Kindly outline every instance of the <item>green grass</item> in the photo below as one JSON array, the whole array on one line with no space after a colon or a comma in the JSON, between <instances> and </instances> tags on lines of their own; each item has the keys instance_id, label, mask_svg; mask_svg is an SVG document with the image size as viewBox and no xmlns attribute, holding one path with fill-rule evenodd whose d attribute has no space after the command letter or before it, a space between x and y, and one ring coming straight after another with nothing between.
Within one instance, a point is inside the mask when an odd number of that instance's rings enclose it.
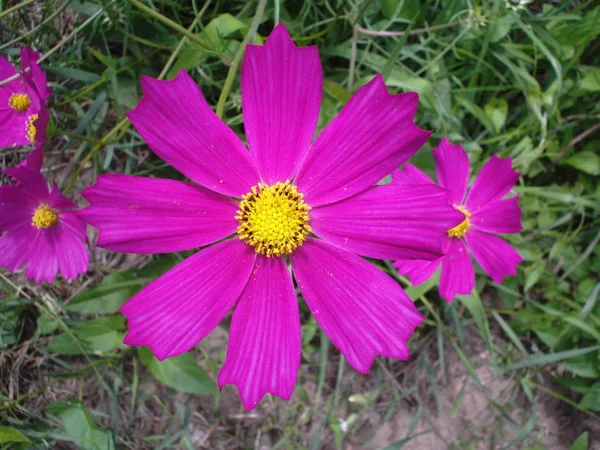
<instances>
[{"instance_id":1,"label":"green grass","mask_svg":"<svg viewBox=\"0 0 600 450\"><path fill-rule=\"evenodd\" d=\"M326 81L319 129L333 118L356 89L380 72L392 92L416 91L421 95L417 123L435 133L411 161L433 175L432 149L443 136L463 142L476 171L494 153L511 158L522 177L518 186L525 230L508 238L525 259L517 275L496 286L478 268L477 291L448 305L437 295L436 279L413 288L385 262L377 263L404 284L427 319L411 341L412 358L407 362L378 358L367 378L355 372L323 335L303 304L303 360L295 393L290 403L267 397L253 413L246 413L233 389L216 392L214 382L225 355L226 327L221 328L189 354L159 365L149 353L121 345L126 325L116 310L131 295L185 256L125 256L95 248L89 273L73 284L58 280L51 286L36 286L19 276L0 271L0 448L64 448L65 440L82 449L137 448L399 448L508 449L592 448L600 435L600 279L600 131L600 8L592 1L533 2L519 9L506 7L509 2L456 0L419 3L411 0L273 2L144 0L0 2L0 52L14 59L21 45L32 45L44 55L43 67L52 83L51 121L45 168L49 177L80 203L80 190L92 184L97 174L111 172L175 178L177 173L152 154L124 116L142 96L138 82L142 74L170 79L181 67L191 73L218 114L243 137L238 66L246 43L266 38L276 23L285 22L298 45L318 45ZM13 165L24 153L15 157L2 152L1 165Z\"/></svg>"}]
</instances>

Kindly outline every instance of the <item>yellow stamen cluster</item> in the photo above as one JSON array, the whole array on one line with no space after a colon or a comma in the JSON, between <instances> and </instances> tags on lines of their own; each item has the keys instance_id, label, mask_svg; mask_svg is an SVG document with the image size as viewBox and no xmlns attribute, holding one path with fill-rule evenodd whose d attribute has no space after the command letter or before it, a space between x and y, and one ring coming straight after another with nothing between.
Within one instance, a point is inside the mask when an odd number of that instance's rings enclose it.
<instances>
[{"instance_id":1,"label":"yellow stamen cluster","mask_svg":"<svg viewBox=\"0 0 600 450\"><path fill-rule=\"evenodd\" d=\"M244 196L239 205L236 218L240 224L237 230L239 237L248 244L254 247L256 252L269 257L287 255L303 244L311 229L308 224L310 207L303 202L303 195L287 180L284 184L280 182L270 186L260 183Z\"/></svg>"},{"instance_id":2,"label":"yellow stamen cluster","mask_svg":"<svg viewBox=\"0 0 600 450\"><path fill-rule=\"evenodd\" d=\"M457 226L447 231L448 236L453 237L459 238L464 236L471 226L470 221L470 214L464 206L458 205L454 205L454 208L461 212L465 215L465 220Z\"/></svg>"},{"instance_id":3,"label":"yellow stamen cluster","mask_svg":"<svg viewBox=\"0 0 600 450\"><path fill-rule=\"evenodd\" d=\"M42 204L35 210L32 220L32 225L39 229L46 229L51 227L55 225L58 221L58 213L52 209L48 205Z\"/></svg>"},{"instance_id":4,"label":"yellow stamen cluster","mask_svg":"<svg viewBox=\"0 0 600 450\"><path fill-rule=\"evenodd\" d=\"M27 94L21 93L13 93L9 99L9 105L11 108L20 112L24 112L28 109L31 104L31 99Z\"/></svg>"},{"instance_id":5,"label":"yellow stamen cluster","mask_svg":"<svg viewBox=\"0 0 600 450\"><path fill-rule=\"evenodd\" d=\"M37 135L37 130L34 124L34 122L38 119L38 115L36 114L32 114L34 115L29 116L27 120L26 127L26 131L28 140L32 143L35 143L36 133Z\"/></svg>"}]
</instances>

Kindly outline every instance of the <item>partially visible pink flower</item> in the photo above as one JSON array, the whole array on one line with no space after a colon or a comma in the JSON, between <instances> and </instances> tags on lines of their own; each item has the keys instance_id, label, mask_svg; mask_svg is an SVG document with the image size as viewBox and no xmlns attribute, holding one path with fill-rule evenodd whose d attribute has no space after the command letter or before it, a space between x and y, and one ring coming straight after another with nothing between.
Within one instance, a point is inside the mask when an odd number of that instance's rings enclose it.
<instances>
[{"instance_id":1,"label":"partially visible pink flower","mask_svg":"<svg viewBox=\"0 0 600 450\"><path fill-rule=\"evenodd\" d=\"M412 260L400 260L394 263L401 274L407 275L413 284L419 284L430 278L441 263L440 295L449 302L458 294L469 294L473 290L475 279L473 264L469 255L469 250L486 273L497 283L501 283L505 276L517 274L517 266L523 259L508 243L494 235L518 233L522 230L521 219L521 210L518 204L518 197L503 199L513 187L519 178L519 173L513 171L511 158L501 159L496 154L484 165L469 190L469 160L460 143L454 146L445 137L437 149L433 149L439 185L448 190L448 202L465 215L461 224L447 231L444 244L444 256L434 261ZM392 174L392 185L429 185L434 183L426 174L410 164L406 164L403 169L396 171Z\"/></svg>"},{"instance_id":2,"label":"partially visible pink flower","mask_svg":"<svg viewBox=\"0 0 600 450\"><path fill-rule=\"evenodd\" d=\"M85 224L75 215L76 205L66 197L62 195L56 186L49 188L42 174L27 167L5 169L5 173L17 181L19 185L6 185L0 187L0 266L13 272L26 265L25 275L39 284L43 281L52 282L59 270L64 278L75 279L78 275L87 271L88 265L88 254L85 243L86 239Z\"/></svg>"},{"instance_id":3,"label":"partially visible pink flower","mask_svg":"<svg viewBox=\"0 0 600 450\"><path fill-rule=\"evenodd\" d=\"M45 75L36 62L40 54L27 48L21 48L21 70L19 78L0 86L0 148L31 145L40 143L45 136L48 119L46 108L46 101L51 93L47 84ZM0 82L17 74L16 70L5 57L0 56Z\"/></svg>"},{"instance_id":4,"label":"partially visible pink flower","mask_svg":"<svg viewBox=\"0 0 600 450\"><path fill-rule=\"evenodd\" d=\"M97 184L82 192L91 205L78 215L99 230L98 245L115 251L139 253L164 253L203 248L143 289L121 308L129 323L125 344L148 346L160 360L188 351L200 341L234 308L226 359L218 377L219 385L236 384L245 407L252 410L267 392L288 399L294 387L301 356L300 314L291 273L318 323L355 369L365 374L378 354L399 359L408 359L407 341L423 317L396 281L359 255L374 258L436 258L442 254L440 238L445 230L460 223L462 215L447 204L445 191L437 186L381 186L375 184L403 163L421 147L430 134L413 124L419 97L414 93L390 95L380 75L357 91L337 117L314 139L322 96L322 72L317 47L296 48L285 27L279 24L263 46L247 46L241 77L244 123L249 149L213 112L192 78L183 71L169 82L142 77L143 99L128 116L142 137L156 154L196 183L111 174L99 176Z\"/></svg>"}]
</instances>

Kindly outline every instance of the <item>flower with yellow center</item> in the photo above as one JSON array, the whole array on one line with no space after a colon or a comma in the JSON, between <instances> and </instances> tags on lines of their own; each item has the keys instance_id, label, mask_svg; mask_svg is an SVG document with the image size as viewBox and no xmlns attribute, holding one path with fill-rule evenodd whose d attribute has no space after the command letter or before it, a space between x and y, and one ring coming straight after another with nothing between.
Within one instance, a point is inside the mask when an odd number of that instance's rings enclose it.
<instances>
[{"instance_id":1,"label":"flower with yellow center","mask_svg":"<svg viewBox=\"0 0 600 450\"><path fill-rule=\"evenodd\" d=\"M37 129L34 124L34 123L38 118L38 114L34 114L30 116L29 116L27 120L26 127L26 132L28 140L32 143L35 143L35 139L37 134Z\"/></svg>"},{"instance_id":2,"label":"flower with yellow center","mask_svg":"<svg viewBox=\"0 0 600 450\"><path fill-rule=\"evenodd\" d=\"M301 245L311 231L308 214L310 207L303 202L303 194L297 192L297 188L288 181L284 183L279 182L271 186L260 183L252 188L252 191L245 195L240 203L236 218L240 224L237 230L240 239L254 247L256 252L269 257L287 255Z\"/></svg>"},{"instance_id":3,"label":"flower with yellow center","mask_svg":"<svg viewBox=\"0 0 600 450\"><path fill-rule=\"evenodd\" d=\"M9 106L13 109L20 112L24 112L28 109L31 104L31 100L28 94L21 93L13 93L9 99Z\"/></svg>"},{"instance_id":4,"label":"flower with yellow center","mask_svg":"<svg viewBox=\"0 0 600 450\"><path fill-rule=\"evenodd\" d=\"M470 214L464 206L458 205L454 205L454 208L461 212L466 216L462 223L451 229L446 232L449 237L454 237L459 238L463 237L467 232L471 226L470 221Z\"/></svg>"},{"instance_id":5,"label":"flower with yellow center","mask_svg":"<svg viewBox=\"0 0 600 450\"><path fill-rule=\"evenodd\" d=\"M58 213L47 205L42 204L36 209L32 219L32 225L39 229L46 229L51 227L55 225L58 221Z\"/></svg>"}]
</instances>

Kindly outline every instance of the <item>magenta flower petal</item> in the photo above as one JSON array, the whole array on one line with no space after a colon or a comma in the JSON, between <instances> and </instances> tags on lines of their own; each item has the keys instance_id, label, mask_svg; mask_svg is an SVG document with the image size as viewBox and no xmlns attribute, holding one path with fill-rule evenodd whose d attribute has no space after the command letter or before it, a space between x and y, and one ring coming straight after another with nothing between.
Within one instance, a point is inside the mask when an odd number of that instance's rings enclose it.
<instances>
[{"instance_id":1,"label":"magenta flower petal","mask_svg":"<svg viewBox=\"0 0 600 450\"><path fill-rule=\"evenodd\" d=\"M317 239L309 238L304 245L290 255L295 276L304 297L315 318L327 335L355 369L363 373L368 371L376 354L398 359L407 359L409 352L406 344L416 327L422 322L423 318L410 299L395 281L368 262L353 254L337 248Z\"/></svg>"},{"instance_id":2,"label":"magenta flower petal","mask_svg":"<svg viewBox=\"0 0 600 450\"><path fill-rule=\"evenodd\" d=\"M418 95L414 93L392 95L387 92L382 76L378 75L370 82L360 88L344 107L340 113L322 132L311 147L301 165L295 182L300 192L304 193L306 202L313 207L335 202L359 193L380 180L409 159L426 141L430 133L420 129L413 122L418 103Z\"/></svg>"},{"instance_id":3,"label":"magenta flower petal","mask_svg":"<svg viewBox=\"0 0 600 450\"><path fill-rule=\"evenodd\" d=\"M291 179L295 175L298 163L305 154L312 140L316 128L322 96L322 71L318 51L316 46L296 48L284 25L280 24L273 31L264 46L247 45L242 68L241 84L244 125L250 150L256 157L262 181L271 184Z\"/></svg>"},{"instance_id":4,"label":"magenta flower petal","mask_svg":"<svg viewBox=\"0 0 600 450\"><path fill-rule=\"evenodd\" d=\"M20 167L10 167L4 170L4 173L13 178L21 184L23 184L24 192L39 201L44 202L48 201L49 193L47 183L43 175L39 172L27 167L22 166Z\"/></svg>"},{"instance_id":5,"label":"magenta flower petal","mask_svg":"<svg viewBox=\"0 0 600 450\"><path fill-rule=\"evenodd\" d=\"M447 250L442 262L442 268L439 287L441 296L448 302L451 302L455 296L461 294L466 295L471 293L475 284L475 277L473 264L464 242L458 238L450 238L448 244Z\"/></svg>"},{"instance_id":6,"label":"magenta flower petal","mask_svg":"<svg viewBox=\"0 0 600 450\"><path fill-rule=\"evenodd\" d=\"M173 80L162 81L147 77L142 77L141 83L144 95L142 99L134 109L127 114L142 137L156 154L183 174L206 188L227 195L238 197L249 192L259 179L255 164L250 154L236 135L210 108L197 85L186 72L181 71Z\"/></svg>"},{"instance_id":7,"label":"magenta flower petal","mask_svg":"<svg viewBox=\"0 0 600 450\"><path fill-rule=\"evenodd\" d=\"M422 283L429 279L435 272L441 263L443 258L439 258L433 261L413 260L400 260L393 263L393 266L397 268L399 273L408 277L412 285L417 285Z\"/></svg>"},{"instance_id":8,"label":"magenta flower petal","mask_svg":"<svg viewBox=\"0 0 600 450\"><path fill-rule=\"evenodd\" d=\"M197 185L173 180L138 177L118 174L100 175L96 184L84 190L81 194L90 202L90 206L78 212L78 216L99 230L98 246L115 251L148 254L175 252L197 248L214 242L234 233L239 224L235 218L238 206L233 200Z\"/></svg>"},{"instance_id":9,"label":"magenta flower petal","mask_svg":"<svg viewBox=\"0 0 600 450\"><path fill-rule=\"evenodd\" d=\"M310 225L315 234L343 249L369 257L383 259L415 259L432 260L442 257L441 238L447 230L461 223L465 216L448 204L446 191L432 184L426 185L392 185L374 186L359 194L339 202L315 208L310 213Z\"/></svg>"},{"instance_id":10,"label":"magenta flower petal","mask_svg":"<svg viewBox=\"0 0 600 450\"><path fill-rule=\"evenodd\" d=\"M0 267L7 268L10 272L14 272L22 267L28 261L31 250L31 246L36 234L35 229L29 223L25 223L18 226L13 226L9 232L0 236Z\"/></svg>"},{"instance_id":11,"label":"magenta flower petal","mask_svg":"<svg viewBox=\"0 0 600 450\"><path fill-rule=\"evenodd\" d=\"M518 197L514 197L509 199L493 201L484 205L478 209L476 213L472 214L470 218L471 225L479 230L491 233L506 234L517 233L522 231L521 216L521 209L518 203Z\"/></svg>"},{"instance_id":12,"label":"magenta flower petal","mask_svg":"<svg viewBox=\"0 0 600 450\"><path fill-rule=\"evenodd\" d=\"M490 160L483 166L480 172L477 176L469 192L466 202L467 210L472 214L476 213L478 209L483 207L489 203L497 200L501 200L512 188L519 179L520 174L512 169L512 158L499 158L495 153Z\"/></svg>"},{"instance_id":13,"label":"magenta flower petal","mask_svg":"<svg viewBox=\"0 0 600 450\"><path fill-rule=\"evenodd\" d=\"M436 169L439 185L448 190L448 201L454 205L462 205L465 197L469 180L469 172L470 168L468 156L460 143L453 146L447 138L443 138L437 148L432 150L436 163Z\"/></svg>"},{"instance_id":14,"label":"magenta flower petal","mask_svg":"<svg viewBox=\"0 0 600 450\"><path fill-rule=\"evenodd\" d=\"M245 409L252 410L267 392L287 400L291 396L296 380L300 362L301 344L300 320L297 300L290 274L284 259L279 257L269 258L259 254L249 280L235 308L231 324L226 360L219 374L218 380L220 389L224 384L236 384Z\"/></svg>"},{"instance_id":15,"label":"magenta flower petal","mask_svg":"<svg viewBox=\"0 0 600 450\"><path fill-rule=\"evenodd\" d=\"M3 186L0 190L0 233L20 227L24 225L30 225L31 220L38 203L30 194L23 189L17 186Z\"/></svg>"},{"instance_id":16,"label":"magenta flower petal","mask_svg":"<svg viewBox=\"0 0 600 450\"><path fill-rule=\"evenodd\" d=\"M475 230L470 230L465 236L468 245L473 255L482 268L492 279L496 283L501 283L505 276L515 276L517 273L517 266L523 259L510 245L500 238L492 235Z\"/></svg>"},{"instance_id":17,"label":"magenta flower petal","mask_svg":"<svg viewBox=\"0 0 600 450\"><path fill-rule=\"evenodd\" d=\"M38 285L43 281L51 283L59 270L59 266L57 254L56 235L53 230L37 230L31 244L31 250L25 273L26 277L33 279Z\"/></svg>"},{"instance_id":18,"label":"magenta flower petal","mask_svg":"<svg viewBox=\"0 0 600 450\"><path fill-rule=\"evenodd\" d=\"M70 279L76 279L78 275L86 272L88 268L89 264L88 250L85 244L85 225L81 220L77 218L74 212L62 212L60 216L60 222L54 227L49 230L53 237L56 248L56 254L58 262L58 266L63 278Z\"/></svg>"},{"instance_id":19,"label":"magenta flower petal","mask_svg":"<svg viewBox=\"0 0 600 450\"><path fill-rule=\"evenodd\" d=\"M250 276L256 258L254 250L237 239L230 239L214 245L196 253L150 284L124 304L120 310L127 318L130 331L125 338L124 343L129 345L148 346L159 360L186 352L192 348L218 325L240 296Z\"/></svg>"},{"instance_id":20,"label":"magenta flower petal","mask_svg":"<svg viewBox=\"0 0 600 450\"><path fill-rule=\"evenodd\" d=\"M20 49L21 63L21 67L25 77L29 80L35 89L36 95L40 100L42 104L48 99L51 94L51 91L47 83L46 75L41 69L37 62L40 58L40 54L26 47ZM30 71L25 72L26 68Z\"/></svg>"},{"instance_id":21,"label":"magenta flower petal","mask_svg":"<svg viewBox=\"0 0 600 450\"><path fill-rule=\"evenodd\" d=\"M407 185L420 184L434 184L433 180L424 172L419 169L410 163L406 163L402 168L392 172L391 179L391 184L403 184Z\"/></svg>"}]
</instances>

